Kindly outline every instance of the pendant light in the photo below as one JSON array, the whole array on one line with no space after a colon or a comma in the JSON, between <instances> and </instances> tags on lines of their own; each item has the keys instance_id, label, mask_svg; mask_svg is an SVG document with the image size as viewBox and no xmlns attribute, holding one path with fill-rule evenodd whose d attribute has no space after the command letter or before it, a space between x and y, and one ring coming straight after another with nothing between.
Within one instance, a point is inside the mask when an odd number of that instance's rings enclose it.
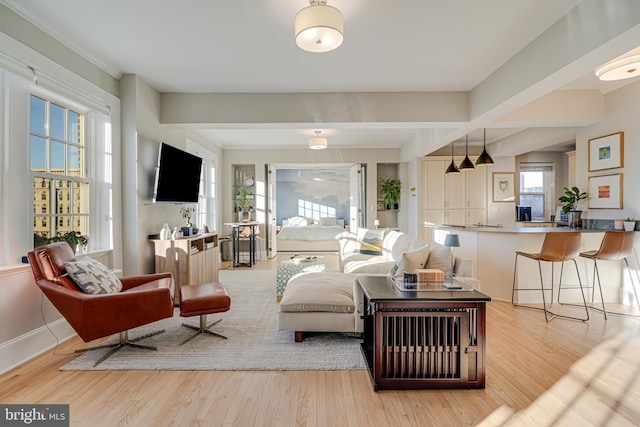
<instances>
[{"instance_id":1,"label":"pendant light","mask_svg":"<svg viewBox=\"0 0 640 427\"><path fill-rule=\"evenodd\" d=\"M460 172L454 161L454 142L452 142L451 145L451 152L452 152L451 156L452 160L451 163L446 170L445 174L459 174Z\"/></svg>"},{"instance_id":2,"label":"pendant light","mask_svg":"<svg viewBox=\"0 0 640 427\"><path fill-rule=\"evenodd\" d=\"M473 169L475 169L473 162L469 159L468 154L468 133L466 136L466 145L465 154L466 154L465 158L461 163L459 167L460 172L461 171L465 171Z\"/></svg>"},{"instance_id":3,"label":"pendant light","mask_svg":"<svg viewBox=\"0 0 640 427\"><path fill-rule=\"evenodd\" d=\"M484 130L483 146L483 150L481 154L478 158L476 162L476 165L480 166L485 165L490 165L494 163L490 155L487 153L486 148L486 127Z\"/></svg>"}]
</instances>

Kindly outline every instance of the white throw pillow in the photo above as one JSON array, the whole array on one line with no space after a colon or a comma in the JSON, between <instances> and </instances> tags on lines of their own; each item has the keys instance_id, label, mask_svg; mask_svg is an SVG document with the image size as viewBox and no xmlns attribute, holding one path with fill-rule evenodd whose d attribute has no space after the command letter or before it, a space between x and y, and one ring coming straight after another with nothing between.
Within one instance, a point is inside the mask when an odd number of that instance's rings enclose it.
<instances>
[{"instance_id":1,"label":"white throw pillow","mask_svg":"<svg viewBox=\"0 0 640 427\"><path fill-rule=\"evenodd\" d=\"M322 226L333 226L337 225L337 222L335 217L321 217L319 220L319 224Z\"/></svg>"},{"instance_id":2,"label":"white throw pillow","mask_svg":"<svg viewBox=\"0 0 640 427\"><path fill-rule=\"evenodd\" d=\"M426 264L425 268L430 269L437 269L443 271L446 277L449 277L451 257L451 249L440 244L434 243L430 245L430 254Z\"/></svg>"},{"instance_id":3,"label":"white throw pillow","mask_svg":"<svg viewBox=\"0 0 640 427\"><path fill-rule=\"evenodd\" d=\"M305 226L309 225L309 221L308 219L303 217L296 216L288 219L288 225L293 226Z\"/></svg>"},{"instance_id":4,"label":"white throw pillow","mask_svg":"<svg viewBox=\"0 0 640 427\"><path fill-rule=\"evenodd\" d=\"M429 258L430 250L428 246L425 246L414 251L408 252L404 252L389 273L393 276L402 276L406 272L413 272L417 269L422 269Z\"/></svg>"},{"instance_id":5,"label":"white throw pillow","mask_svg":"<svg viewBox=\"0 0 640 427\"><path fill-rule=\"evenodd\" d=\"M73 262L65 262L64 265L69 276L78 286L83 292L91 294L108 294L121 292L122 288L122 284L116 275L108 268L99 262L90 258L84 258Z\"/></svg>"}]
</instances>

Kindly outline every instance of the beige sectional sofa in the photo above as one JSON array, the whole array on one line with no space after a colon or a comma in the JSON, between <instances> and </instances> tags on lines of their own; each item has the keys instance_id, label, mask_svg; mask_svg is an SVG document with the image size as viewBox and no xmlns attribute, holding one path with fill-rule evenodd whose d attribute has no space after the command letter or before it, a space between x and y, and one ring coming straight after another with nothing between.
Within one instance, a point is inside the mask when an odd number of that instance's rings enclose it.
<instances>
[{"instance_id":1,"label":"beige sectional sofa","mask_svg":"<svg viewBox=\"0 0 640 427\"><path fill-rule=\"evenodd\" d=\"M400 276L405 272L421 268L433 268L443 270L449 276L451 249L438 244L430 244L395 230L375 230L359 229L356 233L344 232L336 237L340 244L339 259L340 272L319 272L299 273L290 279L283 294L278 315L279 330L295 331L295 341L302 341L302 332L363 332L362 314L364 297L360 288L355 282L355 278L360 275L394 274ZM472 261L459 257L454 257L454 272L457 279L476 288L480 285L472 275L473 268Z\"/></svg>"},{"instance_id":2,"label":"beige sectional sofa","mask_svg":"<svg viewBox=\"0 0 640 427\"><path fill-rule=\"evenodd\" d=\"M350 232L344 232L336 237L340 242L339 259L339 267L342 272L352 274L387 274L398 264L396 275L401 275L404 270L414 270L418 268L429 268L440 269L449 277L451 249L436 243L429 244L421 240L410 236L403 232L388 229L378 230L359 229L356 233ZM473 265L471 260L454 255L454 277L458 278L475 287L480 284L473 277ZM381 253L377 255L362 252L360 243L368 234L381 236Z\"/></svg>"}]
</instances>

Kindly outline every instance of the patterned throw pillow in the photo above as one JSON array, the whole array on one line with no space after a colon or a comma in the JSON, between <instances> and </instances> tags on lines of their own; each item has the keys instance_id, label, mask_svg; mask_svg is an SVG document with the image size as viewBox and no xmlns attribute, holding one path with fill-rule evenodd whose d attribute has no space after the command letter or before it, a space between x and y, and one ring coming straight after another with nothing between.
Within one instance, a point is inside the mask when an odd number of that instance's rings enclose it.
<instances>
[{"instance_id":1,"label":"patterned throw pillow","mask_svg":"<svg viewBox=\"0 0 640 427\"><path fill-rule=\"evenodd\" d=\"M384 230L373 230L369 229L359 228L357 232L357 243L358 245L355 251L363 254L378 255L382 255L382 247L384 232Z\"/></svg>"},{"instance_id":2,"label":"patterned throw pillow","mask_svg":"<svg viewBox=\"0 0 640 427\"><path fill-rule=\"evenodd\" d=\"M417 269L423 268L429 258L430 250L428 245L411 252L404 252L389 273L392 276L403 276L404 272L413 272Z\"/></svg>"},{"instance_id":3,"label":"patterned throw pillow","mask_svg":"<svg viewBox=\"0 0 640 427\"><path fill-rule=\"evenodd\" d=\"M85 258L74 262L65 262L64 264L69 276L78 286L83 292L91 294L100 294L117 293L122 290L122 284L116 275L108 268L99 262L89 258Z\"/></svg>"}]
</instances>

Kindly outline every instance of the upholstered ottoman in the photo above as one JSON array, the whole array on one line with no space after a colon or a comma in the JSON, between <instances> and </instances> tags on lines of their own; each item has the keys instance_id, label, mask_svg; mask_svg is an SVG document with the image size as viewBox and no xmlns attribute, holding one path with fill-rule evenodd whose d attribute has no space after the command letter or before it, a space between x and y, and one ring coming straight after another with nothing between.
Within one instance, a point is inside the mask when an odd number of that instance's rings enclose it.
<instances>
[{"instance_id":1,"label":"upholstered ottoman","mask_svg":"<svg viewBox=\"0 0 640 427\"><path fill-rule=\"evenodd\" d=\"M309 272L296 274L289 281L281 299L278 315L278 322L279 330L295 331L295 342L302 342L302 332L363 332L362 316L363 310L363 300L362 291L355 281L356 275L334 272Z\"/></svg>"},{"instance_id":2,"label":"upholstered ottoman","mask_svg":"<svg viewBox=\"0 0 640 427\"><path fill-rule=\"evenodd\" d=\"M182 326L198 331L180 344L182 345L189 341L201 333L205 333L227 339L224 336L209 330L210 327L220 322L222 319L217 320L207 326L207 314L225 312L230 309L230 298L222 284L218 283L204 283L206 284L185 285L180 288L181 295L180 314L183 317L200 316L200 325L198 327L183 323Z\"/></svg>"}]
</instances>

